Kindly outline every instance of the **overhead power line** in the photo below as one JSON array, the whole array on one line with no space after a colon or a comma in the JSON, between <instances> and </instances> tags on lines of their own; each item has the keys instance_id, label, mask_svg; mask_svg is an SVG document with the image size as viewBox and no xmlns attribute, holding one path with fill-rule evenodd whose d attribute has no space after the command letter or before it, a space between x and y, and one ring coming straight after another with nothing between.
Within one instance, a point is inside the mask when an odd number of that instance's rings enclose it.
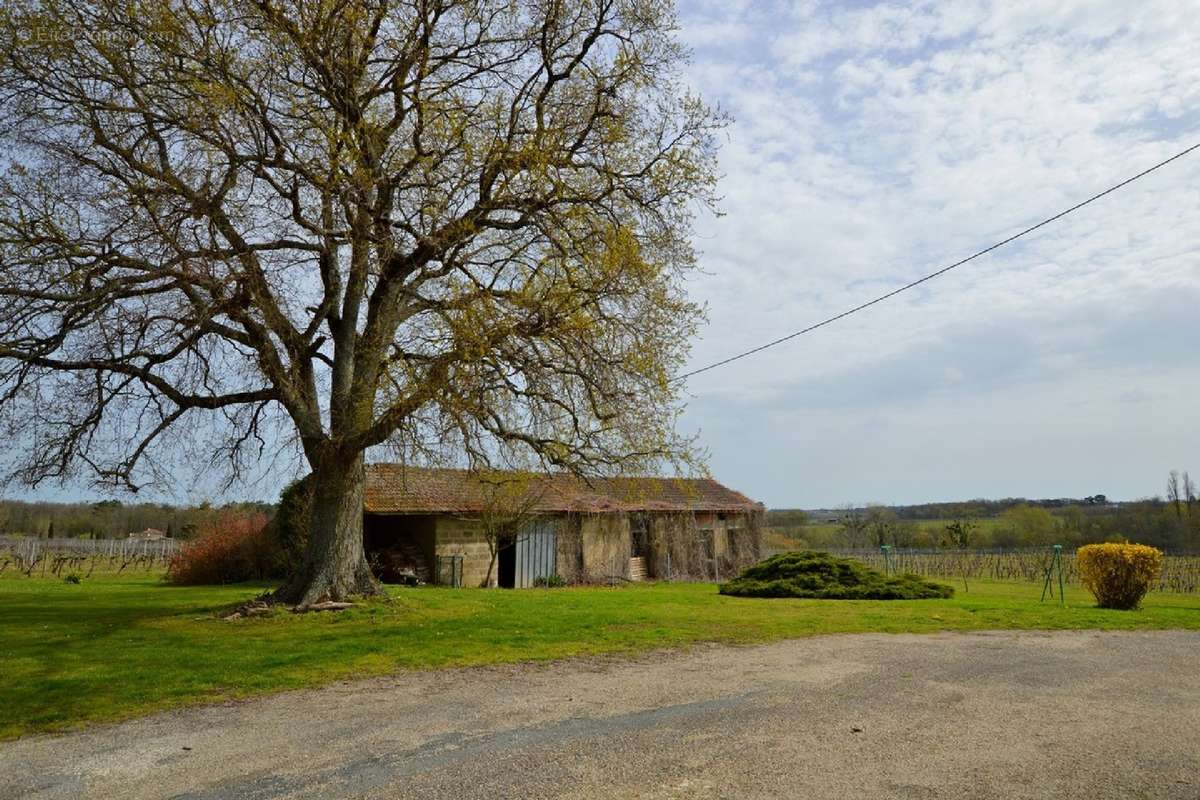
<instances>
[{"instance_id":1,"label":"overhead power line","mask_svg":"<svg viewBox=\"0 0 1200 800\"><path fill-rule=\"evenodd\" d=\"M799 337L852 315L934 279L1063 218L1084 207L1110 194L1115 192L1200 148L1199 142L1154 165L1068 208L960 260L868 301L804 328L721 360L676 376L672 382L680 382L697 375L745 358Z\"/></svg>"}]
</instances>

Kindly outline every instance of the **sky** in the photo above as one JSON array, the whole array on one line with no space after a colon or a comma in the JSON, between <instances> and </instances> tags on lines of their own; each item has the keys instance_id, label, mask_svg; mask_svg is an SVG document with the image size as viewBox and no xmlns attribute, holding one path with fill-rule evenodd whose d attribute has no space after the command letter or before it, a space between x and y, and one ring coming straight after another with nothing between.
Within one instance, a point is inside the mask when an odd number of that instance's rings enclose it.
<instances>
[{"instance_id":1,"label":"sky","mask_svg":"<svg viewBox=\"0 0 1200 800\"><path fill-rule=\"evenodd\" d=\"M703 271L687 288L709 311L690 366L697 368L822 320L969 255L1200 141L1200 5L1172 0L862 3L679 0L680 35L694 52L685 80L734 119L722 137L721 217L701 213L695 233ZM1200 428L1195 400L1200 393L1200 155L1199 151L1049 227L854 317L687 381L683 430L698 435L714 478L774 507L826 507L873 502L893 504L986 497L1079 497L1100 493L1122 500L1160 494L1170 468L1200 470ZM80 497L79 488L45 488L38 497Z\"/></svg>"},{"instance_id":2,"label":"sky","mask_svg":"<svg viewBox=\"0 0 1200 800\"><path fill-rule=\"evenodd\" d=\"M705 274L688 288L708 306L709 321L693 350L693 366L703 366L838 313L990 245L1200 141L1200 50L1195 46L1200 4L1173 2L781 3L683 0L679 6L682 37L694 51L687 82L734 117L721 147L723 217L701 217L696 235ZM985 497L1078 497L1099 493L1123 499L1161 494L1168 469L1200 469L1200 314L1200 151L1035 234L867 311L749 358L690 379L684 428L701 436L714 477L774 507L829 507L850 503L905 503Z\"/></svg>"}]
</instances>

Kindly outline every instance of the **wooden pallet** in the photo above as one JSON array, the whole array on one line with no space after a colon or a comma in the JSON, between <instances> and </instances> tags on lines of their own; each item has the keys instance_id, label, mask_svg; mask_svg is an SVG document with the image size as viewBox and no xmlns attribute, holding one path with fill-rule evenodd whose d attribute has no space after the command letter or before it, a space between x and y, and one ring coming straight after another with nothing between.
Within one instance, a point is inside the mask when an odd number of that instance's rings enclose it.
<instances>
[{"instance_id":1,"label":"wooden pallet","mask_svg":"<svg viewBox=\"0 0 1200 800\"><path fill-rule=\"evenodd\" d=\"M632 581L644 581L647 575L645 557L632 557L629 561L629 579Z\"/></svg>"}]
</instances>

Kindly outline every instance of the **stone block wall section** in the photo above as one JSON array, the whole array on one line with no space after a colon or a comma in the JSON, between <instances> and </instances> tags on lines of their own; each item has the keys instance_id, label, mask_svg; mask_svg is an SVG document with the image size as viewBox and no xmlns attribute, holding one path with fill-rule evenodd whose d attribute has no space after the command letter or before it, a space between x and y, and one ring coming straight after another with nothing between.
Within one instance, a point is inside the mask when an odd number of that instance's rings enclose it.
<instances>
[{"instance_id":1,"label":"stone block wall section","mask_svg":"<svg viewBox=\"0 0 1200 800\"><path fill-rule=\"evenodd\" d=\"M686 513L649 513L647 570L649 578L681 580L723 580L759 559L761 514L694 514ZM626 514L563 514L556 516L557 549L556 566L558 574L570 583L589 583L629 577L629 561L631 554L630 517ZM491 554L480 521L469 516L444 515L437 518L436 556L463 556L463 587L480 587L487 577ZM495 586L497 567L491 569L490 584Z\"/></svg>"},{"instance_id":2,"label":"stone block wall section","mask_svg":"<svg viewBox=\"0 0 1200 800\"><path fill-rule=\"evenodd\" d=\"M487 577L491 554L481 521L468 517L444 515L437 518L436 555L440 557L455 555L462 556L462 586L467 587L480 587ZM496 570L493 566L490 582L494 587L496 580Z\"/></svg>"},{"instance_id":3,"label":"stone block wall section","mask_svg":"<svg viewBox=\"0 0 1200 800\"><path fill-rule=\"evenodd\" d=\"M557 548L557 572L568 582L603 582L613 576L627 577L630 550L629 519L623 515L563 515L556 518ZM436 556L463 556L462 581L464 587L481 587L487 577L491 554L482 524L469 516L445 516L437 517ZM490 584L495 585L497 568L492 566Z\"/></svg>"},{"instance_id":4,"label":"stone block wall section","mask_svg":"<svg viewBox=\"0 0 1200 800\"><path fill-rule=\"evenodd\" d=\"M586 514L579 517L582 562L581 579L586 582L602 582L615 578L628 578L629 560L631 553L630 520L626 514Z\"/></svg>"},{"instance_id":5,"label":"stone block wall section","mask_svg":"<svg viewBox=\"0 0 1200 800\"><path fill-rule=\"evenodd\" d=\"M647 560L648 575L653 578L676 580L724 580L758 560L762 512L721 514L713 513L667 513L651 515L649 519L649 556Z\"/></svg>"}]
</instances>

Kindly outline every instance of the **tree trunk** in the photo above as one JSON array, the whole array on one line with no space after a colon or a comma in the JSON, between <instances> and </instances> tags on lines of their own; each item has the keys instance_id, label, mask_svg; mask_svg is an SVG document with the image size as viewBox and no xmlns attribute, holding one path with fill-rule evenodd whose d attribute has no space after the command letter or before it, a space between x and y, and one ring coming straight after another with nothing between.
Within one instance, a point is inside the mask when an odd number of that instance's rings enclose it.
<instances>
[{"instance_id":1,"label":"tree trunk","mask_svg":"<svg viewBox=\"0 0 1200 800\"><path fill-rule=\"evenodd\" d=\"M312 475L312 498L307 551L301 567L273 597L279 601L304 607L324 601L343 601L352 596L377 594L383 591L370 570L365 557L363 539L363 508L364 476L362 453L352 457L324 457L314 468Z\"/></svg>"},{"instance_id":2,"label":"tree trunk","mask_svg":"<svg viewBox=\"0 0 1200 800\"><path fill-rule=\"evenodd\" d=\"M485 577L481 583L479 588L491 588L493 571L496 565L498 552L498 544L493 540L489 539L490 560Z\"/></svg>"}]
</instances>

